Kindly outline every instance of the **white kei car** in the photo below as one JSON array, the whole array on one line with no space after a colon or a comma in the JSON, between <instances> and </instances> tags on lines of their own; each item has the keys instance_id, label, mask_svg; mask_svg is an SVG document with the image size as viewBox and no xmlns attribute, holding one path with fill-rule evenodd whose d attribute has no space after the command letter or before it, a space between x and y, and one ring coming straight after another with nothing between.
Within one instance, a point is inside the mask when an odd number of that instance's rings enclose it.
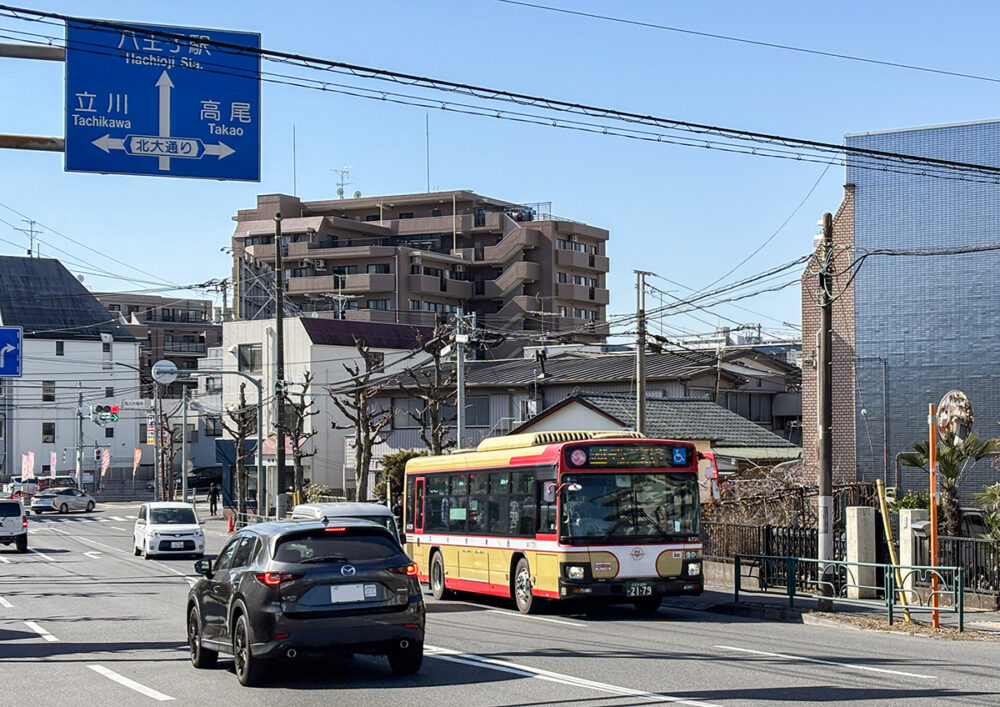
<instances>
[{"instance_id":1,"label":"white kei car","mask_svg":"<svg viewBox=\"0 0 1000 707\"><path fill-rule=\"evenodd\" d=\"M134 527L134 554L148 559L153 556L185 555L199 558L203 557L205 549L205 536L201 526L205 522L198 519L193 505L188 503L174 502L152 502L141 505Z\"/></svg>"}]
</instances>

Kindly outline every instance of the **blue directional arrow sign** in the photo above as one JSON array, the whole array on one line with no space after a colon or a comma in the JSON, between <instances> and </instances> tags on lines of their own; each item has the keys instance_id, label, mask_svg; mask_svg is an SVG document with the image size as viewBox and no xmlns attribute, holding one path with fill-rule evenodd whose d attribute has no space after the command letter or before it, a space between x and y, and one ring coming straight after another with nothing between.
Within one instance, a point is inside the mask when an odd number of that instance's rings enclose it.
<instances>
[{"instance_id":1,"label":"blue directional arrow sign","mask_svg":"<svg viewBox=\"0 0 1000 707\"><path fill-rule=\"evenodd\" d=\"M110 26L72 21L67 24L65 166L66 171L260 181L260 34L194 28L147 25Z\"/></svg>"},{"instance_id":2,"label":"blue directional arrow sign","mask_svg":"<svg viewBox=\"0 0 1000 707\"><path fill-rule=\"evenodd\" d=\"M0 377L22 377L23 344L23 331L21 326L0 326Z\"/></svg>"}]
</instances>

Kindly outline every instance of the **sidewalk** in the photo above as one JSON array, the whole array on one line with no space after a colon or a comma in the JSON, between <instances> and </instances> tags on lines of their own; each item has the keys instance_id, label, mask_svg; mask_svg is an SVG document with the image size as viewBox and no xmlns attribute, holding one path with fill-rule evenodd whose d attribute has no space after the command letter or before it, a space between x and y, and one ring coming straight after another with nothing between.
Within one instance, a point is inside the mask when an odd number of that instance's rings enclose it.
<instances>
[{"instance_id":1,"label":"sidewalk","mask_svg":"<svg viewBox=\"0 0 1000 707\"><path fill-rule=\"evenodd\" d=\"M788 596L778 590L763 592L741 589L739 601L735 601L732 586L707 585L703 594L697 597L684 596L664 598L663 607L778 621L803 622L803 616L817 611L817 601L802 595L796 596L791 607ZM965 631L979 631L1000 635L1000 613L974 609L965 609L964 625ZM888 615L886 610L835 602L833 608L835 614L846 614L870 617L887 623ZM958 620L957 614L940 612L940 625L957 628ZM930 623L931 611L912 611L914 621ZM898 623L904 620L903 606L896 606L893 620Z\"/></svg>"}]
</instances>

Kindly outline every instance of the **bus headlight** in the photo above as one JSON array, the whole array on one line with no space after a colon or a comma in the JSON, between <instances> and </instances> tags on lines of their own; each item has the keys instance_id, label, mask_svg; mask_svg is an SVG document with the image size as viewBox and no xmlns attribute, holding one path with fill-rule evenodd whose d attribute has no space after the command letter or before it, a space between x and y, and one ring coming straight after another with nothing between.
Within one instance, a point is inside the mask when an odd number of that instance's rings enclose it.
<instances>
[{"instance_id":1,"label":"bus headlight","mask_svg":"<svg viewBox=\"0 0 1000 707\"><path fill-rule=\"evenodd\" d=\"M687 572L688 576L696 576L701 574L701 562L694 562L687 565Z\"/></svg>"},{"instance_id":2,"label":"bus headlight","mask_svg":"<svg viewBox=\"0 0 1000 707\"><path fill-rule=\"evenodd\" d=\"M566 568L566 575L568 579L581 580L585 578L585 568L580 565L568 565Z\"/></svg>"}]
</instances>

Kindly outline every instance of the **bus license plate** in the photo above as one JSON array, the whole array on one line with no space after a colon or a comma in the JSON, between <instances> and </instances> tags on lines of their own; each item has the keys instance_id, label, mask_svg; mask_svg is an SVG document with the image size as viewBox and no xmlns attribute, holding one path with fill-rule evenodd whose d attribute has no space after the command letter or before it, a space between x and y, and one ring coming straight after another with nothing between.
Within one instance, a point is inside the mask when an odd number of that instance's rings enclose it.
<instances>
[{"instance_id":1,"label":"bus license plate","mask_svg":"<svg viewBox=\"0 0 1000 707\"><path fill-rule=\"evenodd\" d=\"M625 595L628 597L641 597L652 596L653 592L652 585L647 583L627 583L625 586Z\"/></svg>"}]
</instances>

